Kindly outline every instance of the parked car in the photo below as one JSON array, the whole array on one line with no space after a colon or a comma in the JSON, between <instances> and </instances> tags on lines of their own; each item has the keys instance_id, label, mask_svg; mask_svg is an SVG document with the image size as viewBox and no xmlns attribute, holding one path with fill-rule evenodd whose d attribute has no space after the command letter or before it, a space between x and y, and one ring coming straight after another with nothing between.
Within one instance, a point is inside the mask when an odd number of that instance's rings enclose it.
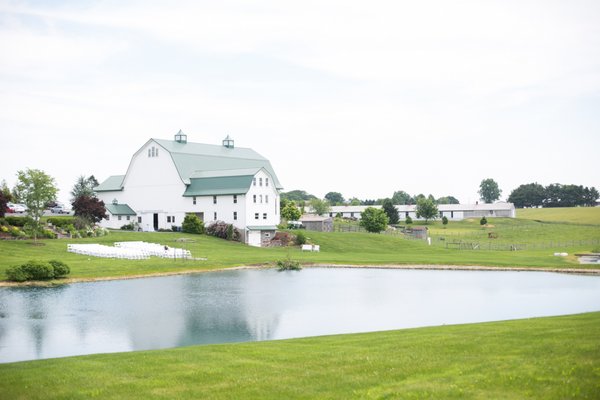
<instances>
[{"instance_id":1,"label":"parked car","mask_svg":"<svg viewBox=\"0 0 600 400\"><path fill-rule=\"evenodd\" d=\"M53 207L49 210L54 214L68 214L71 212L71 208L67 206L59 204L54 207Z\"/></svg>"},{"instance_id":2,"label":"parked car","mask_svg":"<svg viewBox=\"0 0 600 400\"><path fill-rule=\"evenodd\" d=\"M16 213L23 213L28 209L23 204L7 203L7 212Z\"/></svg>"}]
</instances>

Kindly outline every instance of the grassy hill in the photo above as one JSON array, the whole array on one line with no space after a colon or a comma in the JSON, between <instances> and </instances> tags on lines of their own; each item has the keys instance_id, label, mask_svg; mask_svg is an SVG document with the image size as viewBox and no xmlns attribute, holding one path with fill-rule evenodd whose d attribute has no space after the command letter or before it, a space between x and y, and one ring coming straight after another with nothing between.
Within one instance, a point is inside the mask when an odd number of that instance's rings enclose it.
<instances>
[{"instance_id":1,"label":"grassy hill","mask_svg":"<svg viewBox=\"0 0 600 400\"><path fill-rule=\"evenodd\" d=\"M600 392L600 312L580 315L477 324L449 326L276 341L188 347L175 349L72 357L6 364L0 365L0 392L5 399L58 399L66 398L145 399L150 398L209 399L383 398L496 399L542 398L547 399L597 399Z\"/></svg>"},{"instance_id":2,"label":"grassy hill","mask_svg":"<svg viewBox=\"0 0 600 400\"><path fill-rule=\"evenodd\" d=\"M562 222L582 224L600 225L600 207L575 207L573 208L549 208L517 209L517 218L526 219L548 222Z\"/></svg>"}]
</instances>

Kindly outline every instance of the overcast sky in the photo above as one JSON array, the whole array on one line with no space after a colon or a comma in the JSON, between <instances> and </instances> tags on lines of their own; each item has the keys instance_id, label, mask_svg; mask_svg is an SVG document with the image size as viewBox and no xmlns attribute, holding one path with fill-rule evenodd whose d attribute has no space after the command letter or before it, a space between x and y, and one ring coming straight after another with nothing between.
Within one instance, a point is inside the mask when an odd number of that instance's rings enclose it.
<instances>
[{"instance_id":1,"label":"overcast sky","mask_svg":"<svg viewBox=\"0 0 600 400\"><path fill-rule=\"evenodd\" d=\"M544 185L556 182L600 187L600 1L271 1L10 1L0 0L0 177L13 187L18 169L38 168L55 177L65 202L78 175L94 175L101 181L110 175L124 174L132 155L150 138L170 139L181 128L192 142L218 144L230 134L238 147L250 147L270 160L286 191L302 189L321 197L330 191L340 192L347 198L390 197L396 190L440 196L453 195L463 202L475 202L480 181L491 177L499 183L504 200L517 185L536 181Z\"/></svg>"}]
</instances>

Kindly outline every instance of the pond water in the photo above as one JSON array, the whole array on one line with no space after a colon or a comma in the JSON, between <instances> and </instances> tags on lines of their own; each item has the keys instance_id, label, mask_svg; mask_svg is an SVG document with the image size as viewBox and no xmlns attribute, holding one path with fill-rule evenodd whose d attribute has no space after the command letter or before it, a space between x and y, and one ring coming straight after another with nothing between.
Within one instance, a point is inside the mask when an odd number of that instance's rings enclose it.
<instances>
[{"instance_id":1,"label":"pond water","mask_svg":"<svg viewBox=\"0 0 600 400\"><path fill-rule=\"evenodd\" d=\"M342 269L313 268L300 271L242 270L153 278L73 284L50 288L0 288L0 362L7 362L85 354L166 348L202 344L267 340L321 335L385 330L414 327L500 320L576 313L600 310L600 277L535 272L443 271L373 269Z\"/></svg>"}]
</instances>

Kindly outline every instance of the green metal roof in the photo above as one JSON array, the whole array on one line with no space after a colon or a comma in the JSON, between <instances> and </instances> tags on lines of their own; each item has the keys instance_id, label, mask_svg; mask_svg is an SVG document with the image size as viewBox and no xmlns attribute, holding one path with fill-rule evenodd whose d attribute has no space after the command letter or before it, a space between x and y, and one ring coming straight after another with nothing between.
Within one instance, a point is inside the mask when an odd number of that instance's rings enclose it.
<instances>
[{"instance_id":1,"label":"green metal roof","mask_svg":"<svg viewBox=\"0 0 600 400\"><path fill-rule=\"evenodd\" d=\"M185 143L177 142L172 140L152 139L170 153L180 176L184 183L189 184L192 177L202 171L233 170L263 168L271 175L274 184L277 189L283 189L269 161L251 149L238 147L228 148L221 145L213 145L189 142Z\"/></svg>"},{"instance_id":2,"label":"green metal roof","mask_svg":"<svg viewBox=\"0 0 600 400\"><path fill-rule=\"evenodd\" d=\"M183 195L184 197L214 195L239 194L243 194L247 192L252 182L253 175L247 175L245 176L228 176L199 178L192 178L191 181Z\"/></svg>"},{"instance_id":3,"label":"green metal roof","mask_svg":"<svg viewBox=\"0 0 600 400\"><path fill-rule=\"evenodd\" d=\"M194 171L190 177L191 179L198 178L228 177L231 176L253 176L260 171L263 167L254 167L256 168L236 169L219 170L201 171Z\"/></svg>"},{"instance_id":4,"label":"green metal roof","mask_svg":"<svg viewBox=\"0 0 600 400\"><path fill-rule=\"evenodd\" d=\"M276 230L278 229L277 226L246 226L246 229L249 230L256 230L260 231L267 230Z\"/></svg>"},{"instance_id":5,"label":"green metal roof","mask_svg":"<svg viewBox=\"0 0 600 400\"><path fill-rule=\"evenodd\" d=\"M126 215L135 216L136 212L131 209L127 204L114 204L110 203L112 204L106 204L105 206L108 212L113 215Z\"/></svg>"},{"instance_id":6,"label":"green metal roof","mask_svg":"<svg viewBox=\"0 0 600 400\"><path fill-rule=\"evenodd\" d=\"M115 176L111 176L104 181L99 185L94 188L94 191L98 192L113 191L119 191L123 190L123 182L126 175L119 175Z\"/></svg>"}]
</instances>

